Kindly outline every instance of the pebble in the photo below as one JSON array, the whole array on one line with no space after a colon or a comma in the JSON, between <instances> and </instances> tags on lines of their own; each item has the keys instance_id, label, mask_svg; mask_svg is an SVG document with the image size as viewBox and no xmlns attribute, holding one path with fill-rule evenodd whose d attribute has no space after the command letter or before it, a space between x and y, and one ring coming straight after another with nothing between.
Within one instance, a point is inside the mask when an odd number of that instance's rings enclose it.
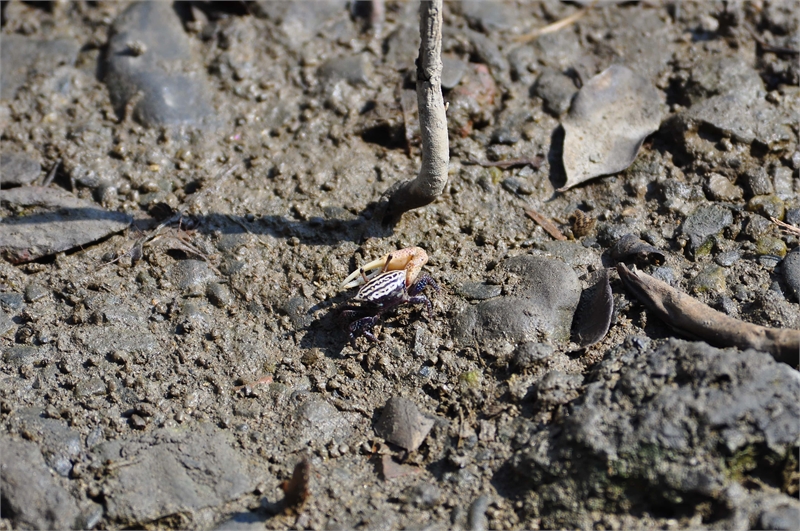
<instances>
[{"instance_id":1,"label":"pebble","mask_svg":"<svg viewBox=\"0 0 800 531\"><path fill-rule=\"evenodd\" d=\"M800 226L800 208L794 208L786 210L784 222L785 222L795 226Z\"/></svg>"},{"instance_id":2,"label":"pebble","mask_svg":"<svg viewBox=\"0 0 800 531\"><path fill-rule=\"evenodd\" d=\"M115 19L102 63L103 79L109 90L109 95L117 113L122 116L131 98L141 97L133 110L133 117L144 125L152 127L160 125L179 124L198 124L214 114L208 98L210 88L205 80L201 63L192 57L190 42L176 13L171 4L160 2L142 2L132 4ZM142 44L147 51L137 55L134 51L142 49ZM195 68L193 72L186 71L191 67Z\"/></svg>"},{"instance_id":3,"label":"pebble","mask_svg":"<svg viewBox=\"0 0 800 531\"><path fill-rule=\"evenodd\" d=\"M577 88L572 79L558 71L550 68L544 68L531 89L531 95L540 97L543 101L546 110L556 116L561 116L569 109L573 96L577 93Z\"/></svg>"},{"instance_id":4,"label":"pebble","mask_svg":"<svg viewBox=\"0 0 800 531\"><path fill-rule=\"evenodd\" d=\"M0 154L0 180L3 187L22 186L33 183L40 175L41 171L41 167L40 163L25 153L11 152L4 152Z\"/></svg>"},{"instance_id":5,"label":"pebble","mask_svg":"<svg viewBox=\"0 0 800 531\"><path fill-rule=\"evenodd\" d=\"M719 235L727 227L733 224L733 217L731 211L727 208L717 205L709 205L699 207L689 216L684 221L681 227L682 233L689 238L689 249L694 256L706 254L711 250L709 244L712 240L712 237Z\"/></svg>"},{"instance_id":6,"label":"pebble","mask_svg":"<svg viewBox=\"0 0 800 531\"><path fill-rule=\"evenodd\" d=\"M788 285L790 294L794 296L794 298L800 302L800 247L797 247L785 256L782 263L782 269L783 277L787 285Z\"/></svg>"},{"instance_id":7,"label":"pebble","mask_svg":"<svg viewBox=\"0 0 800 531\"><path fill-rule=\"evenodd\" d=\"M730 267L739 261L742 257L742 253L737 250L732 250L719 253L714 259L717 264L723 267Z\"/></svg>"},{"instance_id":8,"label":"pebble","mask_svg":"<svg viewBox=\"0 0 800 531\"><path fill-rule=\"evenodd\" d=\"M770 255L782 258L786 256L787 250L785 242L780 238L769 236L761 236L756 242L756 253L759 255Z\"/></svg>"},{"instance_id":9,"label":"pebble","mask_svg":"<svg viewBox=\"0 0 800 531\"><path fill-rule=\"evenodd\" d=\"M517 368L522 370L527 369L544 362L554 354L555 348L547 343L529 342L524 342L519 345L513 354L513 358L514 364Z\"/></svg>"},{"instance_id":10,"label":"pebble","mask_svg":"<svg viewBox=\"0 0 800 531\"><path fill-rule=\"evenodd\" d=\"M735 185L729 180L721 174L711 173L705 182L704 189L712 200L732 202L742 199L743 195L743 190L739 187Z\"/></svg>"},{"instance_id":11,"label":"pebble","mask_svg":"<svg viewBox=\"0 0 800 531\"><path fill-rule=\"evenodd\" d=\"M520 15L513 5L495 1L477 0L466 0L457 4L460 7L461 13L468 22L470 26L485 33L498 32L507 32L520 23Z\"/></svg>"},{"instance_id":12,"label":"pebble","mask_svg":"<svg viewBox=\"0 0 800 531\"><path fill-rule=\"evenodd\" d=\"M396 396L389 399L375 427L376 434L388 441L410 452L414 451L420 446L427 436L434 424L435 420L423 414L414 402L402 397Z\"/></svg>"},{"instance_id":13,"label":"pebble","mask_svg":"<svg viewBox=\"0 0 800 531\"><path fill-rule=\"evenodd\" d=\"M318 74L323 81L331 81L344 80L353 85L369 85L369 80L372 73L372 64L367 55L362 54L353 56L334 58L329 60L319 67Z\"/></svg>"},{"instance_id":14,"label":"pebble","mask_svg":"<svg viewBox=\"0 0 800 531\"><path fill-rule=\"evenodd\" d=\"M232 304L233 300L234 300L229 288L225 284L221 284L216 282L210 282L206 289L206 295L211 303L220 308L224 308Z\"/></svg>"},{"instance_id":15,"label":"pebble","mask_svg":"<svg viewBox=\"0 0 800 531\"><path fill-rule=\"evenodd\" d=\"M690 283L691 288L694 293L713 293L720 294L724 292L726 288L725 270L721 267L717 265L711 265L702 270Z\"/></svg>"},{"instance_id":16,"label":"pebble","mask_svg":"<svg viewBox=\"0 0 800 531\"><path fill-rule=\"evenodd\" d=\"M31 303L39 300L48 295L49 291L45 288L39 284L35 283L29 283L25 288L24 292L25 302Z\"/></svg>"},{"instance_id":17,"label":"pebble","mask_svg":"<svg viewBox=\"0 0 800 531\"><path fill-rule=\"evenodd\" d=\"M785 201L790 200L795 197L793 178L791 169L783 166L775 168L773 175L773 181L776 195L781 199Z\"/></svg>"},{"instance_id":18,"label":"pebble","mask_svg":"<svg viewBox=\"0 0 800 531\"><path fill-rule=\"evenodd\" d=\"M785 213L785 206L782 200L775 195L758 195L751 198L747 204L747 210L758 213L768 218L773 217L780 220L783 220Z\"/></svg>"},{"instance_id":19,"label":"pebble","mask_svg":"<svg viewBox=\"0 0 800 531\"><path fill-rule=\"evenodd\" d=\"M769 178L765 169L758 165L757 167L748 169L739 179L743 184L751 196L766 195L774 193L774 189L773 184Z\"/></svg>"}]
</instances>

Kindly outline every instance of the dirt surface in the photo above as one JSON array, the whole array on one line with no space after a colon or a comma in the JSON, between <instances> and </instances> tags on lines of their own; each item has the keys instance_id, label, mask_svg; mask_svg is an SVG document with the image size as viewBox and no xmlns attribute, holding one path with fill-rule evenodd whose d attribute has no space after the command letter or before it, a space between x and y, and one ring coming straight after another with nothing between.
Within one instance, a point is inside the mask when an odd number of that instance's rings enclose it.
<instances>
[{"instance_id":1,"label":"dirt surface","mask_svg":"<svg viewBox=\"0 0 800 531\"><path fill-rule=\"evenodd\" d=\"M104 238L41 257L6 248L0 266L0 445L2 464L2 528L469 528L797 528L800 373L767 355L680 341L629 294L611 272L615 309L608 335L585 350L568 338L578 300L600 269L613 265L608 248L630 232L663 252L664 263L639 264L645 271L735 318L772 327L800 328L800 260L782 259L799 241L770 222L770 215L798 225L800 209L800 5L788 2L635 2L595 6L570 26L527 42L521 36L579 11L580 5L472 2L445 4L444 82L451 142L450 182L442 198L388 228L376 222L375 204L390 184L418 173L419 153L413 81L418 35L417 3L387 3L384 19L372 23L360 4L231 2L136 5L113 2L3 3L1 145L4 163L1 186L40 184L57 164L50 187L73 195L93 219L132 217L128 230L107 224ZM576 91L592 76L619 62L659 89L665 118L628 169L557 193L564 182L561 122ZM410 245L423 247L431 257L425 268L442 289L425 291L434 306L405 305L374 328L379 342L350 338L339 310L354 295L338 286L357 265ZM386 441L376 430L389 398L400 396L416 405L403 440L423 441L413 452ZM0 231L24 230L32 208L2 196ZM69 208L53 211L52 239L71 242ZM558 242L525 214L529 208L551 219L568 238ZM506 168L473 163L513 159L533 162ZM301 474L281 489L302 459Z\"/></svg>"}]
</instances>

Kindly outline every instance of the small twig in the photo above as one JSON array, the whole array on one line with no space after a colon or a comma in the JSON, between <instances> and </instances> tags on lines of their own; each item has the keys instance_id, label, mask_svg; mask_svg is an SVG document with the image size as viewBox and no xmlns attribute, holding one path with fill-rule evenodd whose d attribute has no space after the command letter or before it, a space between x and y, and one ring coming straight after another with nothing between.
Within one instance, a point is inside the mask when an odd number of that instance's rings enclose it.
<instances>
[{"instance_id":1,"label":"small twig","mask_svg":"<svg viewBox=\"0 0 800 531\"><path fill-rule=\"evenodd\" d=\"M58 158L43 180L41 186L46 187L50 185L53 181L56 175L58 169L62 162L62 159Z\"/></svg>"},{"instance_id":2,"label":"small twig","mask_svg":"<svg viewBox=\"0 0 800 531\"><path fill-rule=\"evenodd\" d=\"M792 48L772 46L764 41L749 24L745 24L746 28L756 42L764 52L769 52L777 54L794 55L800 54L800 51Z\"/></svg>"},{"instance_id":3,"label":"small twig","mask_svg":"<svg viewBox=\"0 0 800 531\"><path fill-rule=\"evenodd\" d=\"M540 168L544 159L540 155L533 158L522 158L491 162L492 161L481 161L471 157L466 160L464 164L474 165L478 165L482 167L498 167L502 169L506 169L519 166L525 166L529 165L535 169Z\"/></svg>"},{"instance_id":4,"label":"small twig","mask_svg":"<svg viewBox=\"0 0 800 531\"><path fill-rule=\"evenodd\" d=\"M572 14L560 20L536 30L528 34L516 37L513 41L525 44L532 41L543 35L556 32L574 23L582 17L596 4L598 0L594 0L594 1Z\"/></svg>"},{"instance_id":5,"label":"small twig","mask_svg":"<svg viewBox=\"0 0 800 531\"><path fill-rule=\"evenodd\" d=\"M784 222L774 217L770 217L770 219L773 223L777 225L783 230L788 233L796 236L800 236L800 228L790 224Z\"/></svg>"},{"instance_id":6,"label":"small twig","mask_svg":"<svg viewBox=\"0 0 800 531\"><path fill-rule=\"evenodd\" d=\"M620 262L616 267L623 284L634 296L671 328L681 334L700 339L719 347L736 347L740 349L751 348L770 353L777 361L797 366L800 354L800 330L770 328L749 323L730 317L675 289L664 282L635 269L630 270Z\"/></svg>"},{"instance_id":7,"label":"small twig","mask_svg":"<svg viewBox=\"0 0 800 531\"><path fill-rule=\"evenodd\" d=\"M539 225L549 234L555 239L561 241L566 241L567 239L554 223L548 218L532 209L525 209L526 215Z\"/></svg>"},{"instance_id":8,"label":"small twig","mask_svg":"<svg viewBox=\"0 0 800 531\"><path fill-rule=\"evenodd\" d=\"M396 183L384 195L388 200L384 217L384 224L392 224L405 212L429 204L442 194L448 179L449 143L446 114L441 88L442 61L441 57L442 39L442 0L425 0L420 3L420 34L421 40L419 56L417 60L417 93L422 154L421 168L416 179Z\"/></svg>"}]
</instances>

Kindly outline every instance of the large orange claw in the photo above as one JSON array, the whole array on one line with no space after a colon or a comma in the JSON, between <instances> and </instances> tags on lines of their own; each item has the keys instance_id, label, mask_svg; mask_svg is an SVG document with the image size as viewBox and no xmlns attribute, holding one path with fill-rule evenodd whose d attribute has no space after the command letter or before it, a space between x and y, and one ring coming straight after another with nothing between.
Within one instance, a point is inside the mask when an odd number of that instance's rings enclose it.
<instances>
[{"instance_id":1,"label":"large orange claw","mask_svg":"<svg viewBox=\"0 0 800 531\"><path fill-rule=\"evenodd\" d=\"M387 271L400 270L406 269L406 286L410 286L416 279L421 269L428 260L428 255L421 247L410 247L395 251L361 266L347 277L341 285L341 288L352 288L366 283L378 275ZM366 272L377 269L378 270L369 274Z\"/></svg>"}]
</instances>

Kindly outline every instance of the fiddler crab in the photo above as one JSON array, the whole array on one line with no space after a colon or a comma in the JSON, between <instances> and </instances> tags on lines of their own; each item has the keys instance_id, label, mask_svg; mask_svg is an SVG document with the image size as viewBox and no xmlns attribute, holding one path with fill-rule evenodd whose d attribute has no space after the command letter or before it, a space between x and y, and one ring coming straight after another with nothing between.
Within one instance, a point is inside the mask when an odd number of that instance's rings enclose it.
<instances>
[{"instance_id":1,"label":"fiddler crab","mask_svg":"<svg viewBox=\"0 0 800 531\"><path fill-rule=\"evenodd\" d=\"M371 329L380 321L382 314L392 309L405 304L425 304L429 315L432 315L432 302L421 292L430 285L437 293L441 290L434 280L427 274L420 275L420 270L428 260L427 252L418 247L411 247L395 251L362 266L348 276L341 285L343 289L362 286L352 300L353 304L345 306L341 313L344 318L351 319L348 327L351 343L355 344L356 337L362 335L374 342L378 341Z\"/></svg>"}]
</instances>

